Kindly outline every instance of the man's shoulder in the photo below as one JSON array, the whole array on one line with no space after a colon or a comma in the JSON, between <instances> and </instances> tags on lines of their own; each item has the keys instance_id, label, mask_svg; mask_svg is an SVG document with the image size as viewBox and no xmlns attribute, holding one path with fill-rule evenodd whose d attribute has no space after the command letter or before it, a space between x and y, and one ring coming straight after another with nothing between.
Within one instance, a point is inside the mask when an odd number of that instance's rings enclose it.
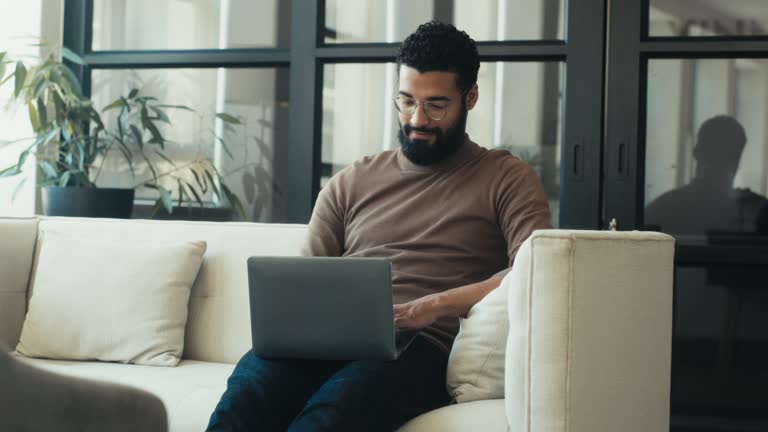
<instances>
[{"instance_id":1,"label":"man's shoulder","mask_svg":"<svg viewBox=\"0 0 768 432\"><path fill-rule=\"evenodd\" d=\"M372 155L368 155L356 160L342 169L332 177L328 184L334 186L338 186L341 184L355 184L360 177L369 177L378 172L387 171L396 166L396 150L387 150Z\"/></svg>"},{"instance_id":2,"label":"man's shoulder","mask_svg":"<svg viewBox=\"0 0 768 432\"><path fill-rule=\"evenodd\" d=\"M506 150L502 149L490 149L482 148L481 152L478 158L479 163L479 167L482 171L490 174L495 178L506 181L513 181L520 178L535 177L537 176L534 170L528 163ZM503 173L505 175L498 175Z\"/></svg>"}]
</instances>

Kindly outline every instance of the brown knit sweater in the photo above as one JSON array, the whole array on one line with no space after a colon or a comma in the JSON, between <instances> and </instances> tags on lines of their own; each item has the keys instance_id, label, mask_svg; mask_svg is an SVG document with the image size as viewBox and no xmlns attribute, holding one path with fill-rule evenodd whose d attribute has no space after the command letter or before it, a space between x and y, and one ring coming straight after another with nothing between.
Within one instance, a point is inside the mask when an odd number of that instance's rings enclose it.
<instances>
[{"instance_id":1,"label":"brown knit sweater","mask_svg":"<svg viewBox=\"0 0 768 432\"><path fill-rule=\"evenodd\" d=\"M413 164L399 150L387 151L359 160L333 177L320 193L309 224L309 236L302 252L307 256L385 257L391 261L394 303L404 303L426 295L482 281L511 266L519 246L536 229L550 228L550 215L546 197L538 177L530 167L505 151L484 149L467 139L461 149L449 159L434 166L424 167ZM423 331L424 335L448 351L458 331L458 318L442 318Z\"/></svg>"}]
</instances>

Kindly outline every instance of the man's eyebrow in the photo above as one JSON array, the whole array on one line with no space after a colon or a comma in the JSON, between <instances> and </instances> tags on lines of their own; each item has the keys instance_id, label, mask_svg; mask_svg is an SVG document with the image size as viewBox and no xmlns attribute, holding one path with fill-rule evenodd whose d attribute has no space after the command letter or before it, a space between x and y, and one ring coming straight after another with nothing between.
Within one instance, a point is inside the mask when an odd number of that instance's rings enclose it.
<instances>
[{"instance_id":1,"label":"man's eyebrow","mask_svg":"<svg viewBox=\"0 0 768 432\"><path fill-rule=\"evenodd\" d=\"M448 97L444 96L432 96L425 99L428 101L443 101L448 102L452 100ZM401 90L399 93L400 94L407 97L411 98L415 98L411 94Z\"/></svg>"}]
</instances>

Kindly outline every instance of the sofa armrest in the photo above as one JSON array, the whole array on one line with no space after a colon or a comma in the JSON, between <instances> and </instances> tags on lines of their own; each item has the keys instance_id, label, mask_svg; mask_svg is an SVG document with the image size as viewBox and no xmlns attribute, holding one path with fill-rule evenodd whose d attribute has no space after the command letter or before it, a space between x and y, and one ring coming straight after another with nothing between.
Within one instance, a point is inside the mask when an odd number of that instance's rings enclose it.
<instances>
[{"instance_id":1,"label":"sofa armrest","mask_svg":"<svg viewBox=\"0 0 768 432\"><path fill-rule=\"evenodd\" d=\"M31 272L35 244L37 237L38 218L0 218L0 344L5 344L11 348L15 347L18 341L26 312L27 296L27 289Z\"/></svg>"},{"instance_id":2,"label":"sofa armrest","mask_svg":"<svg viewBox=\"0 0 768 432\"><path fill-rule=\"evenodd\" d=\"M114 432L131 431L163 432L167 430L167 414L162 401L156 396L138 388L63 375L37 368L7 354L4 346L0 342L0 414L3 430L22 431L110 431Z\"/></svg>"},{"instance_id":3,"label":"sofa armrest","mask_svg":"<svg viewBox=\"0 0 768 432\"><path fill-rule=\"evenodd\" d=\"M511 431L562 432L660 432L669 430L669 398L670 384L674 239L661 233L544 230L535 232L519 251L512 271L514 280L508 293L510 327L506 354L505 399L507 418Z\"/></svg>"}]
</instances>

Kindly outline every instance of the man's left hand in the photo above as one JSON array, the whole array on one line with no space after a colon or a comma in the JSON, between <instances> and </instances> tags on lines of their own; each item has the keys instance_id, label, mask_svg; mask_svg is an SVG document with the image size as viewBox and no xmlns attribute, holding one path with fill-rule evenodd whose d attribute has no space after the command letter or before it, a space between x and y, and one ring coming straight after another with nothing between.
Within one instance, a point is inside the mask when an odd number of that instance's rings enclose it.
<instances>
[{"instance_id":1,"label":"man's left hand","mask_svg":"<svg viewBox=\"0 0 768 432\"><path fill-rule=\"evenodd\" d=\"M420 329L428 326L436 321L442 314L438 296L434 293L406 303L394 305L394 314L395 328L405 330Z\"/></svg>"}]
</instances>

